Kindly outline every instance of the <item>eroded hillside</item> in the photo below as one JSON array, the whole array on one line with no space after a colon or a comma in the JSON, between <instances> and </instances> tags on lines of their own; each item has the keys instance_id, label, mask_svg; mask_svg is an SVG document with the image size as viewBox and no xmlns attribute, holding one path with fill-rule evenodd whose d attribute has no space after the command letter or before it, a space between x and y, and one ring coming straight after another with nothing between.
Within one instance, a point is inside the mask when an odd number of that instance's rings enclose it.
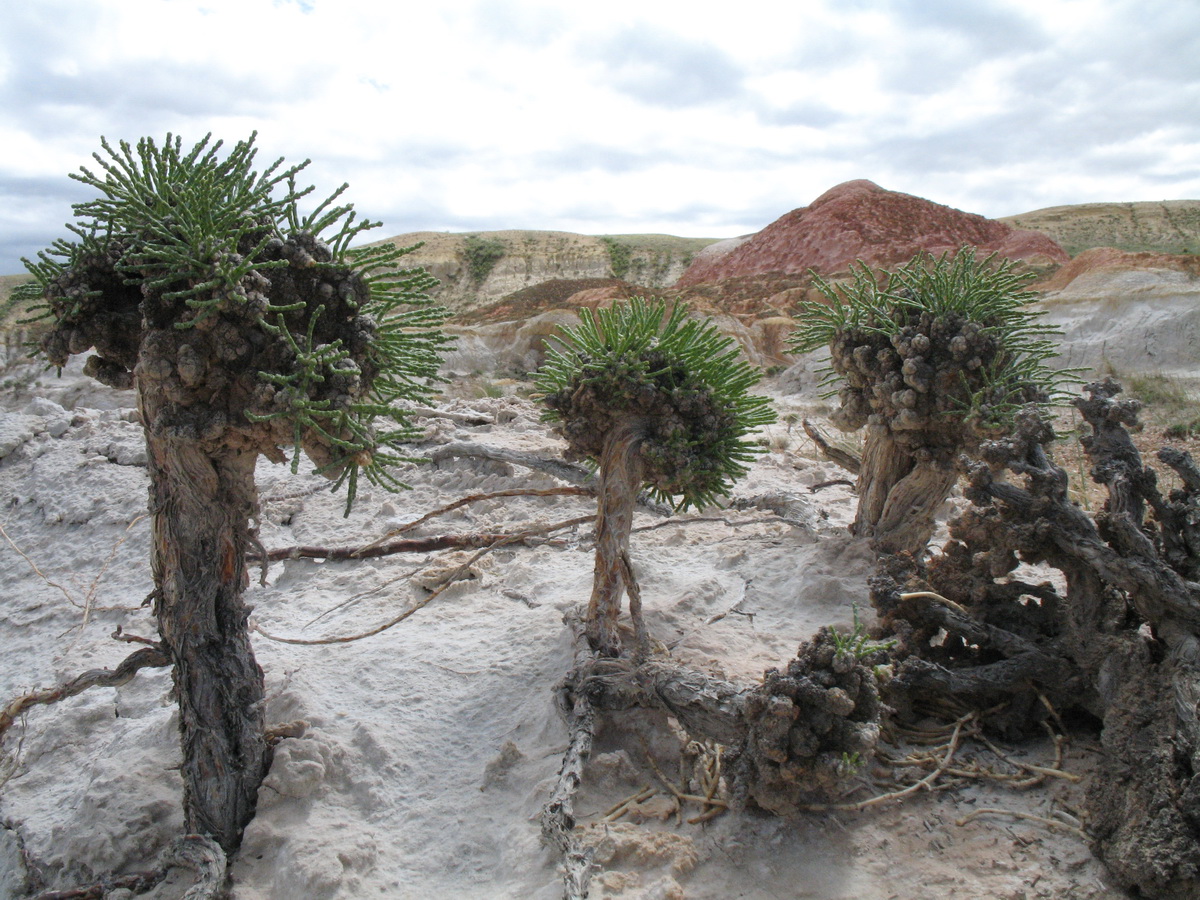
<instances>
[{"instance_id":1,"label":"eroded hillside","mask_svg":"<svg viewBox=\"0 0 1200 900\"><path fill-rule=\"evenodd\" d=\"M423 242L423 246L409 257L413 264L423 266L442 282L434 297L455 313L493 302L512 293L547 281L619 278L650 288L669 286L676 281L701 249L715 242L716 238L688 238L665 235L622 235L592 236L556 231L507 230L468 234L429 232L418 232L399 235L386 241L403 247Z\"/></svg>"},{"instance_id":2,"label":"eroded hillside","mask_svg":"<svg viewBox=\"0 0 1200 900\"><path fill-rule=\"evenodd\" d=\"M1091 248L1108 246L1128 251L1141 252L1145 251L1171 254L1200 253L1200 200L1172 200L1159 202L1093 203L1051 207L999 219L1016 228L1038 231L1052 238L1072 256Z\"/></svg>"}]
</instances>

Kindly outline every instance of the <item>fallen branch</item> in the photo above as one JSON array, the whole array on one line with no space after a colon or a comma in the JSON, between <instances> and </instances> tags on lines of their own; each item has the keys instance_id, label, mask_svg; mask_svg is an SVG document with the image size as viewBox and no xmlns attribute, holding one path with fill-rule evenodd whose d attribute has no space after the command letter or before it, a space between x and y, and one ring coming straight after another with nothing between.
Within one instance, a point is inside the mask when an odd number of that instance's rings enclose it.
<instances>
[{"instance_id":1,"label":"fallen branch","mask_svg":"<svg viewBox=\"0 0 1200 900\"><path fill-rule=\"evenodd\" d=\"M594 521L594 514L568 520L546 528L512 532L453 534L424 538L398 540L382 544L377 543L358 547L295 546L267 551L267 560L272 561L303 559L350 560L380 557L405 553L423 553L446 549L489 548L498 542L517 543L546 532L562 528ZM257 553L251 553L249 558L258 559Z\"/></svg>"},{"instance_id":2,"label":"fallen branch","mask_svg":"<svg viewBox=\"0 0 1200 900\"><path fill-rule=\"evenodd\" d=\"M811 528L815 517L809 504L800 497L789 493L779 492L756 495L748 498L738 498L730 504L732 508L741 510L755 508L770 512L788 524L805 528Z\"/></svg>"},{"instance_id":3,"label":"fallen branch","mask_svg":"<svg viewBox=\"0 0 1200 900\"><path fill-rule=\"evenodd\" d=\"M457 581L458 576L486 554L501 547L524 541L531 537L593 521L594 516L584 516L542 527L511 534L494 535L495 541L483 548L451 573L444 583L425 598L391 619L365 632L349 636L311 639L287 638L269 633L252 621L250 628L269 640L280 643L302 646L312 646L354 642L383 632L398 624L429 604Z\"/></svg>"},{"instance_id":4,"label":"fallen branch","mask_svg":"<svg viewBox=\"0 0 1200 900\"><path fill-rule=\"evenodd\" d=\"M826 458L855 475L859 473L861 466L861 460L855 455L831 445L815 426L808 419L804 419L801 424L805 432Z\"/></svg>"},{"instance_id":5,"label":"fallen branch","mask_svg":"<svg viewBox=\"0 0 1200 900\"><path fill-rule=\"evenodd\" d=\"M579 485L591 485L595 483L595 474L583 466L529 453L471 443L462 442L444 445L432 451L429 456L431 462L437 464L446 460L465 458L507 463L543 472L570 484Z\"/></svg>"},{"instance_id":6,"label":"fallen branch","mask_svg":"<svg viewBox=\"0 0 1200 900\"><path fill-rule=\"evenodd\" d=\"M856 483L851 479L831 479L815 483L809 487L810 493L815 493L827 488L837 486L845 486L853 488Z\"/></svg>"},{"instance_id":7,"label":"fallen branch","mask_svg":"<svg viewBox=\"0 0 1200 900\"><path fill-rule=\"evenodd\" d=\"M4 736L17 717L31 707L37 705L48 705L79 694L92 687L115 687L128 683L139 669L151 667L166 667L172 663L162 645L155 645L134 652L112 670L104 669L91 670L55 687L28 693L12 700L0 711L0 740Z\"/></svg>"},{"instance_id":8,"label":"fallen branch","mask_svg":"<svg viewBox=\"0 0 1200 900\"><path fill-rule=\"evenodd\" d=\"M36 896L36 900L99 900L122 888L136 895L153 889L164 880L171 868L181 867L190 869L196 873L195 882L179 900L214 900L224 884L227 866L226 855L219 845L209 837L190 833L178 838L161 853L156 868L148 871L108 877L96 884L79 888L44 892Z\"/></svg>"},{"instance_id":9,"label":"fallen branch","mask_svg":"<svg viewBox=\"0 0 1200 900\"><path fill-rule=\"evenodd\" d=\"M557 848L563 859L564 900L583 900L587 897L592 865L592 851L584 847L575 832L574 798L582 781L583 768L590 754L596 728L596 713L586 690L581 689L582 675L599 659L587 640L582 619L574 616L572 620L575 637L575 667L555 689L556 706L568 729L569 741L555 787L540 816L542 841Z\"/></svg>"},{"instance_id":10,"label":"fallen branch","mask_svg":"<svg viewBox=\"0 0 1200 900\"><path fill-rule=\"evenodd\" d=\"M564 461L508 449L491 447L470 443L454 443L440 447L429 454L430 461L436 464L448 459L469 458L508 463L543 472L570 484L579 486L592 487L597 483L596 473L587 467ZM671 507L653 499L643 491L637 498L638 505L663 516L672 515Z\"/></svg>"},{"instance_id":11,"label":"fallen branch","mask_svg":"<svg viewBox=\"0 0 1200 900\"><path fill-rule=\"evenodd\" d=\"M1019 811L988 807L977 809L955 822L957 826L962 826L980 816L989 815L1001 815L1037 823L1052 828L1058 828L1075 835L1085 841L1089 841L1088 836L1082 829L1064 822Z\"/></svg>"},{"instance_id":12,"label":"fallen branch","mask_svg":"<svg viewBox=\"0 0 1200 900\"><path fill-rule=\"evenodd\" d=\"M589 487L571 486L538 490L534 489L513 489L472 495L465 497L425 514L417 519L392 530L374 542L357 551L357 555L361 556L381 545L389 539L413 529L435 517L446 514L469 504L494 499L523 496L541 497L552 496L595 496L595 490Z\"/></svg>"}]
</instances>

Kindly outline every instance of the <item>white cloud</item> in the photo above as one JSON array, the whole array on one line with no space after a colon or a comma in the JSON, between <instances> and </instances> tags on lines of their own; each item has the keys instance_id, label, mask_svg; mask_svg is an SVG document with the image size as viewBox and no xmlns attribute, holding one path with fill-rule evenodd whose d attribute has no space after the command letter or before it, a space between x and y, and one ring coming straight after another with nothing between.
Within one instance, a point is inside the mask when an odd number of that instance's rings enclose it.
<instances>
[{"instance_id":1,"label":"white cloud","mask_svg":"<svg viewBox=\"0 0 1200 900\"><path fill-rule=\"evenodd\" d=\"M113 139L175 132L192 141L209 131L233 141L257 129L262 160L313 158L308 177L325 193L348 179L351 201L388 231L517 227L609 232L658 231L718 237L751 230L855 176L983 214L1003 215L1060 203L1200 196L1200 6L1175 0L840 0L655 2L611 0L601 7L537 0L503 0L413 5L351 0L41 0L13 7L0 34L0 198L5 204L0 271L16 271L16 258L60 236L76 186L63 176L88 161L102 133Z\"/></svg>"}]
</instances>

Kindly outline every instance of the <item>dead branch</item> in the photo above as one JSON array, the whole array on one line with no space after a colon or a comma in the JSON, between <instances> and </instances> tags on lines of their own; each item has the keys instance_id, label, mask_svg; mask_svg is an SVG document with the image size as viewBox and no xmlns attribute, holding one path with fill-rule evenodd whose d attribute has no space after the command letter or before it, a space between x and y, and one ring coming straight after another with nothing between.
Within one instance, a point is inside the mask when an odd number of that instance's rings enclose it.
<instances>
[{"instance_id":1,"label":"dead branch","mask_svg":"<svg viewBox=\"0 0 1200 900\"><path fill-rule=\"evenodd\" d=\"M776 492L756 495L748 498L737 498L729 506L739 510L754 508L770 512L786 523L803 528L811 528L814 517L811 512L812 507L802 498L794 494L783 492Z\"/></svg>"},{"instance_id":2,"label":"dead branch","mask_svg":"<svg viewBox=\"0 0 1200 900\"><path fill-rule=\"evenodd\" d=\"M584 623L579 616L569 618L575 637L575 667L555 689L556 706L568 729L569 741L554 790L543 808L540 818L542 840L560 850L563 861L564 900L584 900L587 896L592 867L592 851L584 847L575 831L574 798L582 782L583 770L591 751L596 725L596 713L587 691L580 690L580 673L588 670L599 658L586 639Z\"/></svg>"},{"instance_id":3,"label":"dead branch","mask_svg":"<svg viewBox=\"0 0 1200 900\"><path fill-rule=\"evenodd\" d=\"M827 488L837 486L845 486L853 488L855 485L855 481L848 479L830 479L812 484L809 489L810 493L815 493Z\"/></svg>"},{"instance_id":4,"label":"dead branch","mask_svg":"<svg viewBox=\"0 0 1200 900\"><path fill-rule=\"evenodd\" d=\"M1037 823L1052 829L1056 828L1072 834L1084 841L1089 841L1087 834L1079 827L1061 821L1014 810L1007 810L999 808L979 808L960 819L956 820L956 825L960 827L981 816L999 815Z\"/></svg>"},{"instance_id":5,"label":"dead branch","mask_svg":"<svg viewBox=\"0 0 1200 900\"><path fill-rule=\"evenodd\" d=\"M469 495L430 512L389 532L359 551L359 556L390 539L415 528L432 519L473 503L502 498L525 496L537 497L558 496L595 496L595 490L590 487L572 486L546 489L515 489Z\"/></svg>"},{"instance_id":6,"label":"dead branch","mask_svg":"<svg viewBox=\"0 0 1200 900\"><path fill-rule=\"evenodd\" d=\"M457 580L458 576L486 554L502 547L526 541L530 538L593 521L595 517L585 516L511 534L494 535L495 540L473 555L450 575L445 582L427 597L414 604L395 617L365 632L348 636L312 639L289 638L271 634L252 622L250 628L270 640L280 643L302 646L313 646L354 642L383 632L395 626L426 606L444 592Z\"/></svg>"},{"instance_id":7,"label":"dead branch","mask_svg":"<svg viewBox=\"0 0 1200 900\"><path fill-rule=\"evenodd\" d=\"M266 553L269 561L291 560L298 559L351 560L380 557L405 553L423 553L446 549L456 549L490 547L502 541L507 544L520 543L544 533L594 521L594 516L583 516L563 521L552 526L513 532L454 534L425 538L399 540L381 544L376 543L363 546L338 548L318 546L300 546L270 550ZM257 558L252 552L250 558Z\"/></svg>"},{"instance_id":8,"label":"dead branch","mask_svg":"<svg viewBox=\"0 0 1200 900\"><path fill-rule=\"evenodd\" d=\"M513 450L465 442L458 442L439 447L428 454L432 463L437 464L446 460L465 458L507 463L543 472L568 483L581 486L594 484L595 474L586 467L561 460Z\"/></svg>"},{"instance_id":9,"label":"dead branch","mask_svg":"<svg viewBox=\"0 0 1200 900\"><path fill-rule=\"evenodd\" d=\"M801 424L805 432L826 458L840 466L853 474L857 475L861 468L861 460L855 455L831 445L816 427L808 419L804 419Z\"/></svg>"},{"instance_id":10,"label":"dead branch","mask_svg":"<svg viewBox=\"0 0 1200 900\"><path fill-rule=\"evenodd\" d=\"M481 459L512 464L543 472L570 484L592 488L597 482L596 473L586 467L561 460L513 450L463 442L444 445L429 453L430 461L436 464L449 459L466 458ZM668 516L673 512L671 508L642 492L637 497L638 505L659 515Z\"/></svg>"},{"instance_id":11,"label":"dead branch","mask_svg":"<svg viewBox=\"0 0 1200 900\"><path fill-rule=\"evenodd\" d=\"M92 687L115 687L128 683L139 669L151 667L165 667L171 665L171 661L162 645L156 645L133 652L113 670L103 669L91 670L55 687L28 693L9 702L0 712L0 740L18 717L30 707L37 705L48 705L79 694Z\"/></svg>"},{"instance_id":12,"label":"dead branch","mask_svg":"<svg viewBox=\"0 0 1200 900\"><path fill-rule=\"evenodd\" d=\"M155 869L137 873L110 876L95 884L78 888L44 892L36 896L36 900L100 900L118 889L124 889L136 895L150 891L165 879L170 869L180 867L191 869L196 875L195 881L179 900L214 900L225 881L227 862L225 853L216 842L206 836L191 834L179 837L161 853Z\"/></svg>"}]
</instances>

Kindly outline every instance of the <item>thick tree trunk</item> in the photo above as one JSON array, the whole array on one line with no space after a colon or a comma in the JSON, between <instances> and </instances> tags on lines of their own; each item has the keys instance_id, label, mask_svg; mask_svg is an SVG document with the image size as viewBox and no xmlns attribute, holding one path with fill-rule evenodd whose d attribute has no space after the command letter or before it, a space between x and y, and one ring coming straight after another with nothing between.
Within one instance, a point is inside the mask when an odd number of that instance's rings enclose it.
<instances>
[{"instance_id":1,"label":"thick tree trunk","mask_svg":"<svg viewBox=\"0 0 1200 900\"><path fill-rule=\"evenodd\" d=\"M883 553L909 552L917 556L924 550L933 534L935 514L949 495L957 479L953 465L918 460L907 447L898 443L884 426L868 426L858 481L859 503L852 529L854 534L868 538Z\"/></svg>"},{"instance_id":2,"label":"thick tree trunk","mask_svg":"<svg viewBox=\"0 0 1200 900\"><path fill-rule=\"evenodd\" d=\"M595 561L593 588L587 611L587 635L592 648L602 656L615 657L620 655L621 643L617 628L622 596L627 586L628 547L633 513L643 476L643 467L638 454L645 423L637 419L619 425L607 436L600 461ZM632 611L640 621L640 609Z\"/></svg>"},{"instance_id":3,"label":"thick tree trunk","mask_svg":"<svg viewBox=\"0 0 1200 900\"><path fill-rule=\"evenodd\" d=\"M249 547L250 519L256 509L255 452L215 446L196 437L196 425L168 422L171 411L159 396L139 395L148 446L152 527L152 570L157 590L156 612L163 643L170 654L180 714L186 829L211 836L229 853L237 849L245 826L254 814L258 789L269 764L269 751L264 737L263 674L254 657L246 625L249 612L241 597L248 580L244 562Z\"/></svg>"}]
</instances>

